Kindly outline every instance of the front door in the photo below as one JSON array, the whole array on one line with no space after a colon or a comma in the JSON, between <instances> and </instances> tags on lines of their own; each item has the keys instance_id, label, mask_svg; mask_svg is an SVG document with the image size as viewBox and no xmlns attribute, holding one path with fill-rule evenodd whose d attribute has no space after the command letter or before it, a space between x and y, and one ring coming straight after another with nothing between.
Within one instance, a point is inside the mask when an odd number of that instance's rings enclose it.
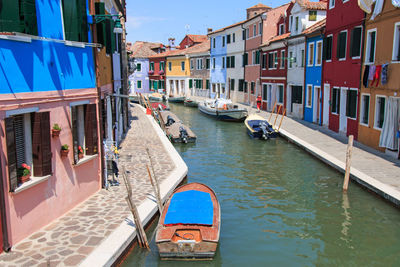
<instances>
[{"instance_id":1,"label":"front door","mask_svg":"<svg viewBox=\"0 0 400 267\"><path fill-rule=\"evenodd\" d=\"M302 104L302 97L303 93L302 90L302 86L291 86L292 90L291 99L291 108L293 112L293 104Z\"/></svg>"},{"instance_id":2,"label":"front door","mask_svg":"<svg viewBox=\"0 0 400 267\"><path fill-rule=\"evenodd\" d=\"M347 93L347 88L343 87L341 89L340 101L340 105L339 124L339 131L342 132L346 133L347 131L347 120L346 111Z\"/></svg>"},{"instance_id":3,"label":"front door","mask_svg":"<svg viewBox=\"0 0 400 267\"><path fill-rule=\"evenodd\" d=\"M320 120L320 87L318 86L314 86L313 106L313 122L319 124Z\"/></svg>"},{"instance_id":4,"label":"front door","mask_svg":"<svg viewBox=\"0 0 400 267\"><path fill-rule=\"evenodd\" d=\"M323 107L323 125L328 126L329 122L329 108L330 88L329 84L325 84L324 86L324 90Z\"/></svg>"}]
</instances>

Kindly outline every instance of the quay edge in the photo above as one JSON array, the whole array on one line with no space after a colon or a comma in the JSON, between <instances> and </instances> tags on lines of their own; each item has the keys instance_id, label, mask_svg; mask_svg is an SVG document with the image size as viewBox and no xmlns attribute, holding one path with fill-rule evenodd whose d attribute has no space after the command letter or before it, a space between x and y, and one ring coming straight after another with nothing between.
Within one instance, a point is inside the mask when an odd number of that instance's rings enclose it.
<instances>
[{"instance_id":1,"label":"quay edge","mask_svg":"<svg viewBox=\"0 0 400 267\"><path fill-rule=\"evenodd\" d=\"M120 257L135 238L137 233L136 228L133 224L133 218L131 214L96 248L79 266L83 267L102 266L112 266ZM173 191L184 179L187 175L188 171L188 167L155 121L150 114L146 116L150 121L167 152L175 164L175 168L160 185L160 194L164 202ZM150 199L148 198L138 206L139 215L142 221L143 225L147 225L158 211L157 203L155 199ZM145 109L140 106L144 113Z\"/></svg>"}]
</instances>

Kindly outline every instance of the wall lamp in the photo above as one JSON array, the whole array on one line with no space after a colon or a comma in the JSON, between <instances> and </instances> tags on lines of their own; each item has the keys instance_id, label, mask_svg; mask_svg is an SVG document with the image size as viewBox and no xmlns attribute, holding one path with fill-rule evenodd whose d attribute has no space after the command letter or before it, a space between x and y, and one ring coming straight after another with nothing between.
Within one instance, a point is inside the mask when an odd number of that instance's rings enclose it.
<instances>
[{"instance_id":1,"label":"wall lamp","mask_svg":"<svg viewBox=\"0 0 400 267\"><path fill-rule=\"evenodd\" d=\"M94 24L100 23L106 20L113 20L115 23L113 31L115 33L123 33L122 24L121 26L120 18L124 16L120 15L115 15L104 14L100 15L92 15L93 20L92 20ZM117 17L116 19L114 18Z\"/></svg>"}]
</instances>

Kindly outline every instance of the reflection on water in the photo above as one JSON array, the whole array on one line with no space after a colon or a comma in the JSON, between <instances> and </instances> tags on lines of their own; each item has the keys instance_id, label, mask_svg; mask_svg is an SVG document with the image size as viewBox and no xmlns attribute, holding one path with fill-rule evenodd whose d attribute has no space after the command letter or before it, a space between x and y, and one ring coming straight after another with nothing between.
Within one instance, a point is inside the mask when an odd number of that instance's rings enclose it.
<instances>
[{"instance_id":1,"label":"reflection on water","mask_svg":"<svg viewBox=\"0 0 400 267\"><path fill-rule=\"evenodd\" d=\"M346 266L377 265L400 266L400 214L399 210L356 185L351 183L348 194L342 194L343 176L312 157L295 146L282 139L263 141L250 139L247 135L243 124L216 121L200 113L195 109L171 104L171 108L198 136L196 144L187 145L179 144L175 146L189 167L188 182L200 182L211 186L216 193L221 205L222 222L220 244L214 261L189 263L194 266L300 266L325 265ZM169 261L160 261L153 238L151 245L152 253L142 252L136 248L122 265L126 266L188 266L189 262Z\"/></svg>"}]
</instances>

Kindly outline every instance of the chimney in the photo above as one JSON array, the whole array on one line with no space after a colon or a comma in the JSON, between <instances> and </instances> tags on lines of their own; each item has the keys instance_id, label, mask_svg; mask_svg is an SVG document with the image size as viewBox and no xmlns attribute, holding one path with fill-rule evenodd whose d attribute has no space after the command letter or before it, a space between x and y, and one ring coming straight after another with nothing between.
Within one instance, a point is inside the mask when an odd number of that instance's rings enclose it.
<instances>
[{"instance_id":1,"label":"chimney","mask_svg":"<svg viewBox=\"0 0 400 267\"><path fill-rule=\"evenodd\" d=\"M207 28L207 34L211 33L213 30L212 28Z\"/></svg>"},{"instance_id":2,"label":"chimney","mask_svg":"<svg viewBox=\"0 0 400 267\"><path fill-rule=\"evenodd\" d=\"M175 47L175 38L170 38L168 39L170 48L172 51Z\"/></svg>"}]
</instances>

